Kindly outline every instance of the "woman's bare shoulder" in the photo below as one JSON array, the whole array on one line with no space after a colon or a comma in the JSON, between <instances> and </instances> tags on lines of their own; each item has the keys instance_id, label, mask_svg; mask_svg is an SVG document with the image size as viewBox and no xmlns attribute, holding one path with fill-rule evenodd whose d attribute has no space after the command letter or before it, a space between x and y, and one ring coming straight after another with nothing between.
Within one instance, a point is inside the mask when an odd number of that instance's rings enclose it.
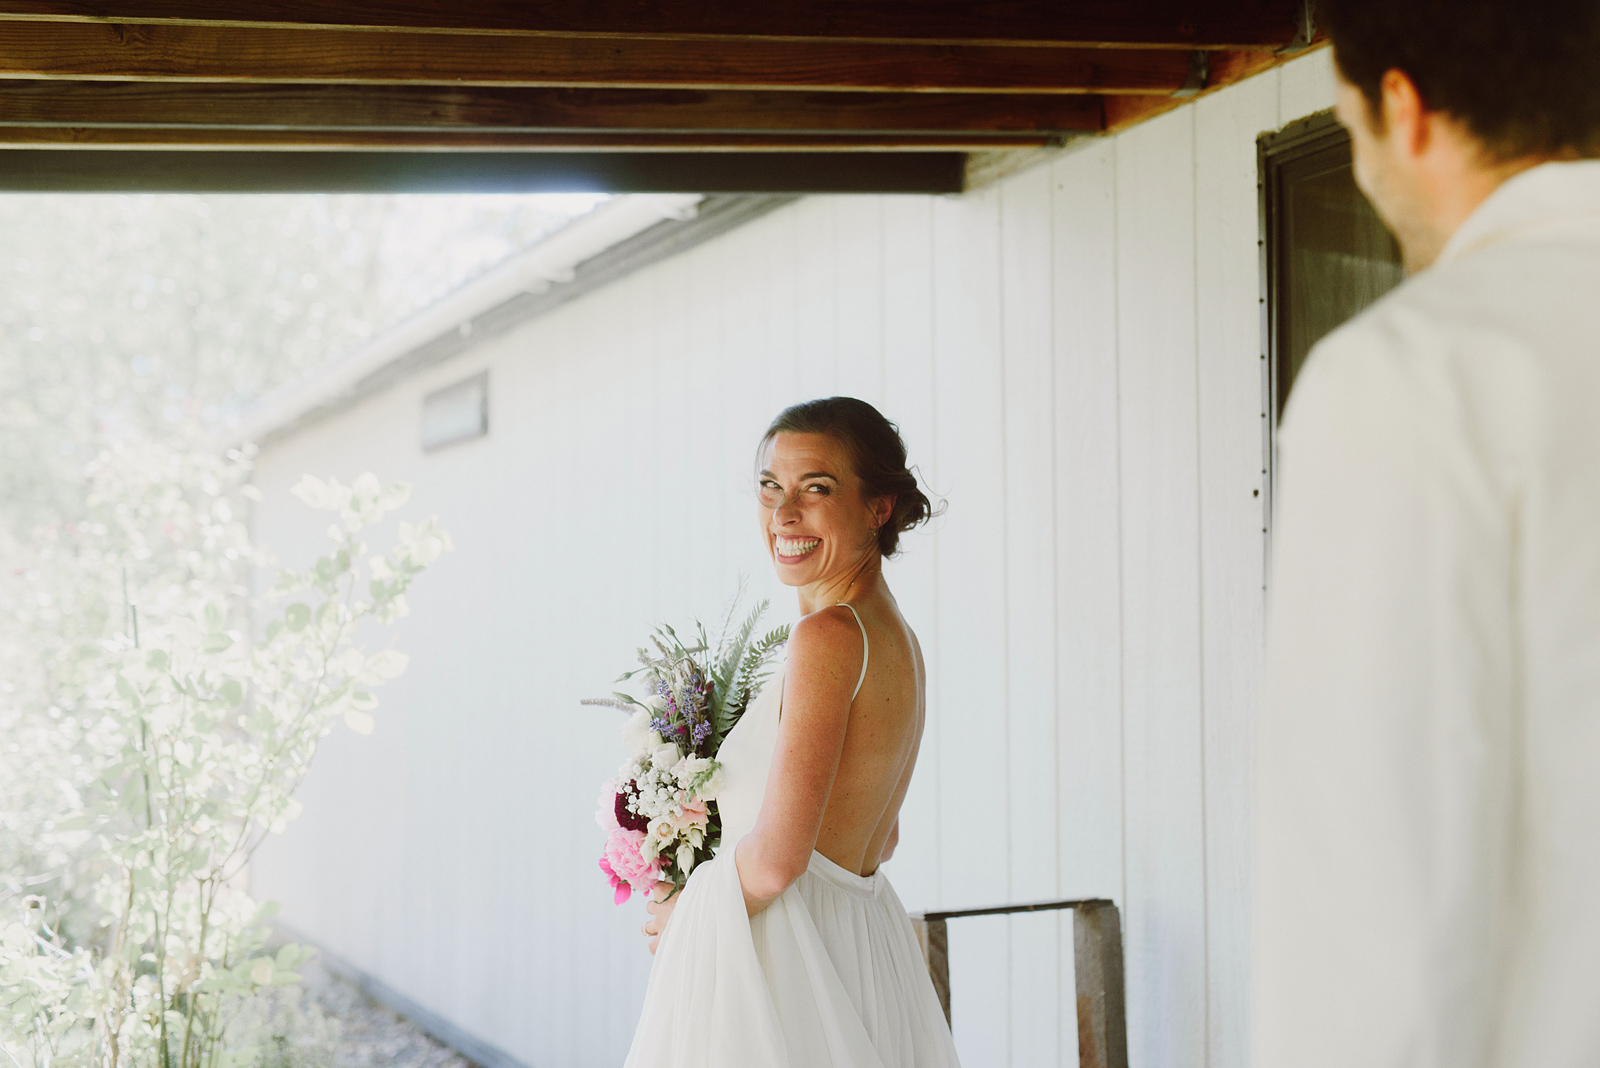
<instances>
[{"instance_id":1,"label":"woman's bare shoulder","mask_svg":"<svg viewBox=\"0 0 1600 1068\"><path fill-rule=\"evenodd\" d=\"M811 666L845 657L859 658L862 642L861 631L850 609L841 604L823 608L800 618L792 627L787 646L787 661L792 666Z\"/></svg>"}]
</instances>

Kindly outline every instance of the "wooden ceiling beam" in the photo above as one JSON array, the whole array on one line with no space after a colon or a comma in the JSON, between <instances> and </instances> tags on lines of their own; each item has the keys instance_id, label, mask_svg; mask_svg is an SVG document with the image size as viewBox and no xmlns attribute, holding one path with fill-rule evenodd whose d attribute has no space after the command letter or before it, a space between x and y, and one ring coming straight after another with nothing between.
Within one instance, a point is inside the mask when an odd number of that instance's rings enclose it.
<instances>
[{"instance_id":1,"label":"wooden ceiling beam","mask_svg":"<svg viewBox=\"0 0 1600 1068\"><path fill-rule=\"evenodd\" d=\"M1125 95L1104 97L1106 132L1114 133L1191 102L1192 98L1176 98L1166 94L1145 96ZM1206 95L1281 63L1284 57L1268 53L1250 52L1220 53L1212 63L1207 86L1199 95ZM1314 47L1323 47L1324 41Z\"/></svg>"},{"instance_id":2,"label":"wooden ceiling beam","mask_svg":"<svg viewBox=\"0 0 1600 1068\"><path fill-rule=\"evenodd\" d=\"M1194 48L1277 48L1294 37L1300 0L866 0L695 0L403 0L111 0L0 0L0 19L165 23L209 22L216 25L351 27L391 30L443 30L527 34L644 35L721 38L824 38L836 41L856 40Z\"/></svg>"},{"instance_id":3,"label":"wooden ceiling beam","mask_svg":"<svg viewBox=\"0 0 1600 1068\"><path fill-rule=\"evenodd\" d=\"M194 127L74 127L0 126L0 148L160 148L176 150L251 149L286 151L321 150L408 151L631 152L841 152L924 151L961 152L1043 148L1053 143L1053 136L1037 134L899 134L839 135L820 134L530 133L491 131L380 132L351 130L270 130Z\"/></svg>"},{"instance_id":4,"label":"wooden ceiling beam","mask_svg":"<svg viewBox=\"0 0 1600 1068\"><path fill-rule=\"evenodd\" d=\"M963 188L965 156L958 152L540 153L490 152L301 152L0 149L0 191L295 193L318 192L533 193L537 192L860 193L956 193Z\"/></svg>"},{"instance_id":5,"label":"wooden ceiling beam","mask_svg":"<svg viewBox=\"0 0 1600 1068\"><path fill-rule=\"evenodd\" d=\"M1037 95L828 93L666 90L466 88L398 86L326 86L17 80L0 82L0 125L61 127L172 126L390 131L613 132L876 134L977 133L1049 135L1103 130L1104 98L1078 95Z\"/></svg>"},{"instance_id":6,"label":"wooden ceiling beam","mask_svg":"<svg viewBox=\"0 0 1600 1068\"><path fill-rule=\"evenodd\" d=\"M366 31L71 22L10 22L0 34L0 77L276 83L739 89L994 93L1161 93L1179 90L1189 75L1188 53L1170 50L752 40L677 40Z\"/></svg>"}]
</instances>

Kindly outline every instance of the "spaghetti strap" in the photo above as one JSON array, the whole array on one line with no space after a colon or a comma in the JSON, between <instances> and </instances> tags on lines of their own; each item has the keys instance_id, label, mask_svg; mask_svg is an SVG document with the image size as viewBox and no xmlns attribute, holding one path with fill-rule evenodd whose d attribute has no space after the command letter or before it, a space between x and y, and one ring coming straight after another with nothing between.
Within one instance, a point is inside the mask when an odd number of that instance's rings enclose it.
<instances>
[{"instance_id":1,"label":"spaghetti strap","mask_svg":"<svg viewBox=\"0 0 1600 1068\"><path fill-rule=\"evenodd\" d=\"M838 604L848 608L852 613L861 630L863 638L863 663L858 681L852 695L852 703L859 692L864 681L867 669L869 651L867 633L858 613L854 606L847 602L839 602Z\"/></svg>"}]
</instances>

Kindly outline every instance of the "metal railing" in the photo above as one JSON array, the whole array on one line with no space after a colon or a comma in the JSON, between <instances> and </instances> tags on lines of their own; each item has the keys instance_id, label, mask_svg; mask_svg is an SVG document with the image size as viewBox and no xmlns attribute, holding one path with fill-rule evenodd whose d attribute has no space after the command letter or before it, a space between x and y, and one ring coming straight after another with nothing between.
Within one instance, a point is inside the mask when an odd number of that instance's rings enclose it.
<instances>
[{"instance_id":1,"label":"metal railing","mask_svg":"<svg viewBox=\"0 0 1600 1068\"><path fill-rule=\"evenodd\" d=\"M931 912L911 916L932 981L949 1024L951 1017L947 920L968 917L1069 909L1074 913L1074 967L1080 1068L1127 1068L1127 1051L1122 948L1119 911L1112 901L1104 899L1078 899L973 909Z\"/></svg>"}]
</instances>

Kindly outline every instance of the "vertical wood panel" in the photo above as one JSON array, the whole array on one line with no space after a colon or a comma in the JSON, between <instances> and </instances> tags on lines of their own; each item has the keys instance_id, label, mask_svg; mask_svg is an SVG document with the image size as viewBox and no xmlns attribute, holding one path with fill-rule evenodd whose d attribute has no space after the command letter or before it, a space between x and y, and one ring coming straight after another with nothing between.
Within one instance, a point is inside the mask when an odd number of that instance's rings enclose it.
<instances>
[{"instance_id":1,"label":"vertical wood panel","mask_svg":"<svg viewBox=\"0 0 1600 1068\"><path fill-rule=\"evenodd\" d=\"M1324 48L1294 60L1279 67L1279 127L1295 120L1333 107L1335 102L1335 73L1332 48ZM1240 97L1241 93L1230 93L1229 104ZM1246 83L1242 83L1234 88L1243 89Z\"/></svg>"},{"instance_id":2,"label":"vertical wood panel","mask_svg":"<svg viewBox=\"0 0 1600 1068\"><path fill-rule=\"evenodd\" d=\"M837 307L836 261L834 253L837 207L832 198L803 199L796 207L797 243L796 279L797 287L796 313L799 401L831 395L837 380L838 355L836 325Z\"/></svg>"},{"instance_id":3,"label":"vertical wood panel","mask_svg":"<svg viewBox=\"0 0 1600 1068\"><path fill-rule=\"evenodd\" d=\"M885 197L847 196L835 199L835 276L837 280L837 377L836 391L881 406L883 395L883 332L884 242L882 214Z\"/></svg>"},{"instance_id":4,"label":"vertical wood panel","mask_svg":"<svg viewBox=\"0 0 1600 1068\"><path fill-rule=\"evenodd\" d=\"M1277 101L1270 82L1247 83L1227 99L1209 98L1197 104L1197 253L1199 427L1201 455L1201 548L1203 595L1208 968L1209 1064L1216 1067L1247 1064L1249 808L1252 738L1258 703L1264 618L1262 508L1263 499L1260 324L1255 137L1273 126Z\"/></svg>"},{"instance_id":5,"label":"vertical wood panel","mask_svg":"<svg viewBox=\"0 0 1600 1068\"><path fill-rule=\"evenodd\" d=\"M950 513L941 531L938 564L940 654L929 679L940 691L940 780L949 802L940 811L941 888L949 902L979 905L1005 899L1007 876L1007 732L1005 678L1004 560L1005 520L998 199L993 189L957 200L939 201L934 207L935 335L938 470L951 498ZM964 1034L962 1055L986 1056L984 1063L1006 1064L1009 1030L1005 1011L975 1019ZM975 946L972 967L993 978L992 990L1009 1006L1007 948L1000 925L1001 939Z\"/></svg>"},{"instance_id":6,"label":"vertical wood panel","mask_svg":"<svg viewBox=\"0 0 1600 1068\"><path fill-rule=\"evenodd\" d=\"M767 354L769 360L767 409L774 413L804 398L800 374L800 332L798 318L800 299L797 265L800 254L800 204L759 221L769 234L761 257L764 265Z\"/></svg>"},{"instance_id":7,"label":"vertical wood panel","mask_svg":"<svg viewBox=\"0 0 1600 1068\"><path fill-rule=\"evenodd\" d=\"M1116 299L1116 143L1102 140L1060 160L1052 168L1054 195L1053 230L1056 491L1055 496L1059 775L1061 786L1060 890L1065 896L1125 898L1123 881L1120 453Z\"/></svg>"},{"instance_id":8,"label":"vertical wood panel","mask_svg":"<svg viewBox=\"0 0 1600 1068\"><path fill-rule=\"evenodd\" d=\"M1149 122L1118 139L1117 206L1123 553L1126 872L1130 1059L1151 1068L1200 1064L1205 1056L1205 906L1197 472L1193 110L1184 109Z\"/></svg>"},{"instance_id":9,"label":"vertical wood panel","mask_svg":"<svg viewBox=\"0 0 1600 1068\"><path fill-rule=\"evenodd\" d=\"M1060 892L1067 897L1108 897L1124 905L1122 792L1120 462L1116 303L1115 144L1098 142L1053 164L1053 297L1055 500L1057 651L1057 773L1060 786ZM1077 1064L1072 924L1061 923L1058 940L1060 1002L1057 1015L1061 1064Z\"/></svg>"},{"instance_id":10,"label":"vertical wood panel","mask_svg":"<svg viewBox=\"0 0 1600 1068\"><path fill-rule=\"evenodd\" d=\"M950 922L948 948L951 994L951 1027L962 1068L1006 1068L1011 1062L1005 1022L1011 1011L1009 992L1003 977L1004 958L996 958L995 947L1004 947L1009 940L1010 917L998 915L958 919Z\"/></svg>"},{"instance_id":11,"label":"vertical wood panel","mask_svg":"<svg viewBox=\"0 0 1600 1068\"><path fill-rule=\"evenodd\" d=\"M616 414L613 462L627 485L627 494L615 494L605 507L615 532L604 541L617 561L633 560L642 549L641 540L630 535L638 523L632 504L645 486L659 484L649 473L656 462L656 372L651 320L645 315L629 315L616 324L606 363L618 382L621 406ZM601 907L612 909L595 926L606 945L604 996L607 1003L606 1036L610 1045L601 1063L619 1064L625 1058L647 975L632 914L603 900ZM656 611L655 603L640 603L645 589L654 585L639 582L638 573L645 570L636 564L603 569L607 604L620 609L629 620L641 625ZM648 271L623 280L627 288L618 294L618 302L628 307L653 309L657 275ZM541 1049L541 1036L526 1024L520 1049ZM528 872L518 889L539 877L541 865ZM536 766L534 753L529 752L528 766ZM613 770L601 765L602 778ZM518 940L519 950L530 942Z\"/></svg>"},{"instance_id":12,"label":"vertical wood panel","mask_svg":"<svg viewBox=\"0 0 1600 1068\"><path fill-rule=\"evenodd\" d=\"M884 274L883 295L885 390L883 412L899 426L912 466L917 469L930 496L943 488L935 468L935 406L933 344L933 259L932 202L926 198L887 197L882 201ZM902 810L899 846L887 869L908 909L921 912L941 905L939 835L941 796L939 769L941 707L939 687L928 685L923 736L917 765ZM937 519L931 526L901 536L901 555L885 563L884 574L908 623L917 634L930 675L942 660L937 623L937 542L931 531L940 525Z\"/></svg>"},{"instance_id":13,"label":"vertical wood panel","mask_svg":"<svg viewBox=\"0 0 1600 1068\"><path fill-rule=\"evenodd\" d=\"M1009 825L1009 901L1053 899L1058 885L1059 802L1056 779L1055 582L1052 315L1052 176L1049 168L1036 168L1004 184L1000 190L1006 534L1005 546ZM1054 925L1047 940L1040 937L1048 925L1014 920L1009 927L1012 1042L1011 1064L1057 1064L1059 1033L1055 1022L1060 1003Z\"/></svg>"}]
</instances>

